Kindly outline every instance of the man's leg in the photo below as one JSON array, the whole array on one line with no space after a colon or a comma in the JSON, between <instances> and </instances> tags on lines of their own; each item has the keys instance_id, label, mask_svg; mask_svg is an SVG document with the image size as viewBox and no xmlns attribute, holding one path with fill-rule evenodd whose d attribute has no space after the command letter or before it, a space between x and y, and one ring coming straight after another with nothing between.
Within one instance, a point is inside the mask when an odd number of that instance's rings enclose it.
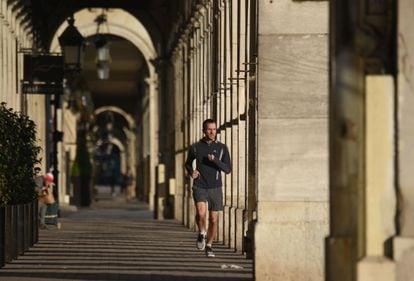
<instances>
[{"instance_id":1,"label":"man's leg","mask_svg":"<svg viewBox=\"0 0 414 281\"><path fill-rule=\"evenodd\" d=\"M209 214L209 224L207 238L207 242L205 248L206 253L207 257L215 257L215 255L212 248L212 244L215 238L217 232L218 224L218 211L210 211Z\"/></svg>"},{"instance_id":2,"label":"man's leg","mask_svg":"<svg viewBox=\"0 0 414 281\"><path fill-rule=\"evenodd\" d=\"M219 212L217 211L210 211L209 214L209 224L207 238L207 244L212 245L216 235L218 226L218 222Z\"/></svg>"},{"instance_id":3,"label":"man's leg","mask_svg":"<svg viewBox=\"0 0 414 281\"><path fill-rule=\"evenodd\" d=\"M204 202L197 202L196 205L196 222L199 229L199 234L198 236L196 245L199 250L203 250L205 249L206 239L206 203Z\"/></svg>"},{"instance_id":4,"label":"man's leg","mask_svg":"<svg viewBox=\"0 0 414 281\"><path fill-rule=\"evenodd\" d=\"M206 202L197 202L196 205L196 222L200 233L205 233L206 231Z\"/></svg>"},{"instance_id":5,"label":"man's leg","mask_svg":"<svg viewBox=\"0 0 414 281\"><path fill-rule=\"evenodd\" d=\"M208 190L209 196L209 222L207 240L205 250L207 257L214 257L215 255L212 248L212 244L215 238L217 232L218 226L219 213L223 208L223 203L222 188L212 188Z\"/></svg>"}]
</instances>

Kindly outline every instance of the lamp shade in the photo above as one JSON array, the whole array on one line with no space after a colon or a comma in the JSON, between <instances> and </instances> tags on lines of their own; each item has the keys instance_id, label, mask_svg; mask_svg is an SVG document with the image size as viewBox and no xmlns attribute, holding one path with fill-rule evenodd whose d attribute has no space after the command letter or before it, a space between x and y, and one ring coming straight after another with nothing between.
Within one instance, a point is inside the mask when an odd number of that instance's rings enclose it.
<instances>
[{"instance_id":1,"label":"lamp shade","mask_svg":"<svg viewBox=\"0 0 414 281\"><path fill-rule=\"evenodd\" d=\"M109 45L107 44L102 47L98 49L97 50L97 60L100 61L110 61L110 52Z\"/></svg>"},{"instance_id":2,"label":"lamp shade","mask_svg":"<svg viewBox=\"0 0 414 281\"><path fill-rule=\"evenodd\" d=\"M84 45L84 38L77 29L74 25L74 20L72 16L68 20L68 25L67 27L58 39L63 53L65 66L68 69L73 69L80 70L81 62L82 64Z\"/></svg>"}]
</instances>

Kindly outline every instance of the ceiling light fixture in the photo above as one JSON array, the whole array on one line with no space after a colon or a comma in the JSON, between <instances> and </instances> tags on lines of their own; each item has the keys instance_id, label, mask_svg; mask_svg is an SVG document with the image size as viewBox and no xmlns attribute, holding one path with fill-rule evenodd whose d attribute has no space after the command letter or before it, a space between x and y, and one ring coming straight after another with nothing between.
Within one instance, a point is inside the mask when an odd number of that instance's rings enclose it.
<instances>
[{"instance_id":1,"label":"ceiling light fixture","mask_svg":"<svg viewBox=\"0 0 414 281\"><path fill-rule=\"evenodd\" d=\"M99 79L104 80L109 79L110 66L111 58L110 53L109 42L107 34L109 30L107 22L107 16L103 11L102 14L98 16L95 20L97 24L97 29L95 42L95 46L97 53L96 59L97 73ZM103 33L103 30L101 29L105 24L107 28L107 33Z\"/></svg>"}]
</instances>

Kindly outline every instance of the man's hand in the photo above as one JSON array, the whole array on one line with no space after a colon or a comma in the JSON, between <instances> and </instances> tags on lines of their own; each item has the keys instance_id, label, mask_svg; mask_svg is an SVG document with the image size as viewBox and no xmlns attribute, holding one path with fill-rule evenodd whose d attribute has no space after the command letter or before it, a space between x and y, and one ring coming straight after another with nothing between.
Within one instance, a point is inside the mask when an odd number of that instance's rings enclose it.
<instances>
[{"instance_id":1,"label":"man's hand","mask_svg":"<svg viewBox=\"0 0 414 281\"><path fill-rule=\"evenodd\" d=\"M191 176L193 180L194 179L195 179L199 177L200 175L199 171L198 170L194 170Z\"/></svg>"},{"instance_id":2,"label":"man's hand","mask_svg":"<svg viewBox=\"0 0 414 281\"><path fill-rule=\"evenodd\" d=\"M208 160L210 161L214 161L215 157L214 154L208 154Z\"/></svg>"}]
</instances>

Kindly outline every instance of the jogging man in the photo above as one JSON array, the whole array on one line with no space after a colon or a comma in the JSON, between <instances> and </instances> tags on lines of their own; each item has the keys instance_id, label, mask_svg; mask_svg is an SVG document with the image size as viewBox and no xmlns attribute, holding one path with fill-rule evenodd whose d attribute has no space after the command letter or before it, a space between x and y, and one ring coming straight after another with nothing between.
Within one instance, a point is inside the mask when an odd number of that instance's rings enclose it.
<instances>
[{"instance_id":1,"label":"jogging man","mask_svg":"<svg viewBox=\"0 0 414 281\"><path fill-rule=\"evenodd\" d=\"M222 182L221 175L222 171L228 174L231 172L231 162L229 152L227 146L216 140L217 130L216 120L208 119L203 122L203 129L204 137L199 141L191 146L189 150L187 159L185 163L185 167L188 173L194 181L193 188L193 196L196 207L196 222L199 230L199 234L197 240L196 245L199 250L205 250L207 257L215 257L212 247L212 244L217 231L219 211L223 210ZM209 217L208 231L206 225L206 220L207 208L206 203L208 203ZM194 170L192 163L196 159L196 167Z\"/></svg>"}]
</instances>

